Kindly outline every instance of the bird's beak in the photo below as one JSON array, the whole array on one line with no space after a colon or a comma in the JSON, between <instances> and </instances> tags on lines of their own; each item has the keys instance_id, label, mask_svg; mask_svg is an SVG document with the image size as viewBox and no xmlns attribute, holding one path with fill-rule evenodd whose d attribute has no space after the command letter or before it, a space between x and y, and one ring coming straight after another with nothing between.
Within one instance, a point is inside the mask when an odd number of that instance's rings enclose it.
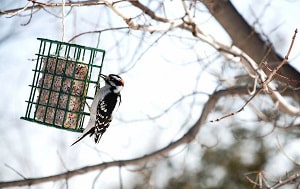
<instances>
[{"instance_id":1,"label":"bird's beak","mask_svg":"<svg viewBox=\"0 0 300 189\"><path fill-rule=\"evenodd\" d=\"M109 76L103 75L105 74L100 74L100 78L101 77L106 81L108 77Z\"/></svg>"}]
</instances>

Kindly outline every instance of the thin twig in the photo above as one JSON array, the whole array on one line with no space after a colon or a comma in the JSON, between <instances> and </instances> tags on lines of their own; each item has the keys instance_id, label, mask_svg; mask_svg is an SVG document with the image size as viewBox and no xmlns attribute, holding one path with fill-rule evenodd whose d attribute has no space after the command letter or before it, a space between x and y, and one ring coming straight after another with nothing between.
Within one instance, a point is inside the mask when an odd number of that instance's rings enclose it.
<instances>
[{"instance_id":1,"label":"thin twig","mask_svg":"<svg viewBox=\"0 0 300 189\"><path fill-rule=\"evenodd\" d=\"M28 20L25 24L21 24L21 26L25 26L29 24L31 22L33 14L33 8L31 8L30 16Z\"/></svg>"},{"instance_id":2,"label":"thin twig","mask_svg":"<svg viewBox=\"0 0 300 189\"><path fill-rule=\"evenodd\" d=\"M295 42L297 32L298 32L296 28L293 36L292 39L292 40L287 53L285 57L281 63L276 67L273 70L270 75L269 74L265 82L264 81L264 85L266 85L272 81L274 76L283 65L287 63L289 56L294 44L294 40Z\"/></svg>"},{"instance_id":3,"label":"thin twig","mask_svg":"<svg viewBox=\"0 0 300 189\"><path fill-rule=\"evenodd\" d=\"M107 31L120 30L125 29L129 29L129 27L117 27L113 28L110 28L99 30L84 32L78 34L74 36L70 39L67 41L70 42L79 37L83 35L97 33L101 33Z\"/></svg>"},{"instance_id":4,"label":"thin twig","mask_svg":"<svg viewBox=\"0 0 300 189\"><path fill-rule=\"evenodd\" d=\"M256 91L254 95L250 97L242 107L238 110L234 112L232 112L214 120L209 121L212 122L216 122L221 121L221 120L235 115L239 113L244 110L245 107L249 104L252 99L254 99L254 97L260 93L263 89L264 88L260 88L260 89Z\"/></svg>"},{"instance_id":5,"label":"thin twig","mask_svg":"<svg viewBox=\"0 0 300 189\"><path fill-rule=\"evenodd\" d=\"M60 153L59 152L58 150L57 153L57 154L62 165L64 169L68 171L68 169Z\"/></svg>"},{"instance_id":6,"label":"thin twig","mask_svg":"<svg viewBox=\"0 0 300 189\"><path fill-rule=\"evenodd\" d=\"M296 179L300 178L300 173L296 173L292 175L287 177L287 178L283 180L281 179L275 184L272 186L268 187L264 187L264 189L275 189L279 188L284 185L291 183L293 183Z\"/></svg>"},{"instance_id":7,"label":"thin twig","mask_svg":"<svg viewBox=\"0 0 300 189\"><path fill-rule=\"evenodd\" d=\"M247 88L249 95L254 95L256 91L257 81L258 83L258 77L256 77L254 78L253 89L250 91L248 87Z\"/></svg>"},{"instance_id":8,"label":"thin twig","mask_svg":"<svg viewBox=\"0 0 300 189\"><path fill-rule=\"evenodd\" d=\"M35 9L40 9L44 7L58 7L62 6L61 3L44 3L33 0L27 0L32 3L34 4L32 6L28 6L28 4L21 8L12 9L3 11L0 11L0 16L3 15L10 15L14 16L26 11L30 9L32 10ZM103 4L105 3L92 0L88 0L90 1L86 1L70 2L65 4L65 6L74 7L88 6L101 5L105 5Z\"/></svg>"},{"instance_id":9,"label":"thin twig","mask_svg":"<svg viewBox=\"0 0 300 189\"><path fill-rule=\"evenodd\" d=\"M5 163L4 165L8 168L10 169L18 175L22 177L24 180L27 179L25 176L11 166Z\"/></svg>"},{"instance_id":10,"label":"thin twig","mask_svg":"<svg viewBox=\"0 0 300 189\"><path fill-rule=\"evenodd\" d=\"M142 52L141 53L135 61L135 62L128 67L123 69L122 71L121 69L121 73L125 73L128 72L135 67L135 66L146 53L152 48L154 44L158 43L158 41L164 37L167 33L169 31L165 31L167 32L164 32L152 43Z\"/></svg>"},{"instance_id":11,"label":"thin twig","mask_svg":"<svg viewBox=\"0 0 300 189\"><path fill-rule=\"evenodd\" d=\"M122 176L122 166L119 166L119 177L120 189L123 189L123 185Z\"/></svg>"},{"instance_id":12,"label":"thin twig","mask_svg":"<svg viewBox=\"0 0 300 189\"><path fill-rule=\"evenodd\" d=\"M93 189L95 188L96 181L97 181L102 173L102 171L99 171L99 172L96 176L93 181L92 188Z\"/></svg>"},{"instance_id":13,"label":"thin twig","mask_svg":"<svg viewBox=\"0 0 300 189\"><path fill-rule=\"evenodd\" d=\"M29 6L30 2L26 2L28 3L22 8L16 10L12 12L10 11L2 11L5 13L11 15L11 17L15 16L21 12L22 12L28 9L28 8L32 8L31 9L35 6ZM1 14L1 10L0 12Z\"/></svg>"},{"instance_id":14,"label":"thin twig","mask_svg":"<svg viewBox=\"0 0 300 189\"><path fill-rule=\"evenodd\" d=\"M275 79L275 76L282 79L283 80L285 80L289 82L300 83L300 80L290 79L289 78L278 73L277 72L274 76ZM262 62L264 63L262 64L266 69L267 71L271 73L272 71L273 70L269 67L268 66L266 62Z\"/></svg>"},{"instance_id":15,"label":"thin twig","mask_svg":"<svg viewBox=\"0 0 300 189\"><path fill-rule=\"evenodd\" d=\"M283 148L282 145L281 145L279 140L277 136L276 139L276 140L278 148L284 155L285 157L295 164L295 165L300 166L300 162L298 162L295 160L289 155L288 154Z\"/></svg>"},{"instance_id":16,"label":"thin twig","mask_svg":"<svg viewBox=\"0 0 300 189\"><path fill-rule=\"evenodd\" d=\"M137 122L148 121L149 119L154 120L155 120L165 115L173 108L178 104L186 99L186 98L198 95L209 95L203 92L195 91L194 92L182 96L178 99L175 101L170 105L159 113L155 115L145 115L148 117L144 118L130 120L126 120L121 118L118 119L122 122L129 123ZM230 88L229 90L231 90Z\"/></svg>"}]
</instances>

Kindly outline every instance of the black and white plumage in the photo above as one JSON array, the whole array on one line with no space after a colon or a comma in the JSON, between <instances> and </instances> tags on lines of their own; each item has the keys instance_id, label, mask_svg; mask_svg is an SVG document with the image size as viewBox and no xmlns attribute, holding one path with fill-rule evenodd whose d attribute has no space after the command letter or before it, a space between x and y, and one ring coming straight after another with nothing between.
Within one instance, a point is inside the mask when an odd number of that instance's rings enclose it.
<instances>
[{"instance_id":1,"label":"black and white plumage","mask_svg":"<svg viewBox=\"0 0 300 189\"><path fill-rule=\"evenodd\" d=\"M95 143L99 142L103 134L109 126L112 120L112 116L121 102L121 96L120 92L124 86L124 82L122 78L115 74L111 74L107 76L102 74L100 76L105 80L105 86L101 88L97 88L95 96L90 108L90 118L87 126L82 134L71 146L75 144L85 137L85 136L90 135L90 136L95 135L94 138Z\"/></svg>"}]
</instances>

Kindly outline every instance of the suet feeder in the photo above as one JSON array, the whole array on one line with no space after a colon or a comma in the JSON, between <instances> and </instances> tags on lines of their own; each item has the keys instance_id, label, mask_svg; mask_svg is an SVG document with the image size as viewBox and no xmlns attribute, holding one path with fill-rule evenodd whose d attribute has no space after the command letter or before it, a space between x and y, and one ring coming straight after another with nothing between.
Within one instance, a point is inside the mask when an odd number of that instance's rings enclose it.
<instances>
[{"instance_id":1,"label":"suet feeder","mask_svg":"<svg viewBox=\"0 0 300 189\"><path fill-rule=\"evenodd\" d=\"M100 49L93 48L69 43L40 38L37 38L40 42L39 50L37 54L35 69L33 69L34 74L30 92L29 98L25 115L22 119L38 123L44 125L77 132L82 132L85 116L89 115L86 105L86 100L92 100L93 98L92 92L99 83L99 77L101 73L105 51Z\"/></svg>"}]
</instances>

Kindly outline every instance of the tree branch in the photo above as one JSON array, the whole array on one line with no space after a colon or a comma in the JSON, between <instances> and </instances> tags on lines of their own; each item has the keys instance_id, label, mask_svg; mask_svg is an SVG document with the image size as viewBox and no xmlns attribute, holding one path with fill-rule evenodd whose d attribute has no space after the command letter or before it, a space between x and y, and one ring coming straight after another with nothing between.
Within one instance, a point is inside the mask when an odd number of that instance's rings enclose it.
<instances>
[{"instance_id":1,"label":"tree branch","mask_svg":"<svg viewBox=\"0 0 300 189\"><path fill-rule=\"evenodd\" d=\"M169 20L167 19L156 15L155 12L150 9L146 6L142 4L137 0L133 1L130 1L131 4L136 7L143 11L144 13L151 17L151 18L160 22L169 22Z\"/></svg>"},{"instance_id":2,"label":"tree branch","mask_svg":"<svg viewBox=\"0 0 300 189\"><path fill-rule=\"evenodd\" d=\"M120 167L124 166L144 164L150 161L154 161L156 159L162 158L166 157L169 152L181 145L189 143L194 140L200 129L206 122L207 117L214 107L220 97L237 94L247 94L246 88L242 87L237 88L231 88L226 90L222 90L214 92L210 97L203 109L201 115L194 125L180 138L172 142L168 145L160 149L149 154L144 155L136 158L124 160L120 160L102 163L94 165L82 167L80 168L54 175L44 177L32 178L27 178L22 180L18 180L5 182L0 182L0 188L7 187L23 186L27 186L34 185L46 182L53 182L61 180L69 179L75 176L98 170L99 171L104 170L111 167Z\"/></svg>"},{"instance_id":3,"label":"tree branch","mask_svg":"<svg viewBox=\"0 0 300 189\"><path fill-rule=\"evenodd\" d=\"M3 15L15 15L28 10L38 9L48 7L63 7L61 6L70 7L74 7L91 6L100 5L104 5L106 4L102 1L88 0L84 1L80 1L72 2L73 1L62 3L47 3L41 2L34 0L27 0L33 4L32 6L26 6L19 8L7 10L0 10L0 16ZM114 4L126 1L126 2L129 0L120 0L118 1L113 1L112 3Z\"/></svg>"},{"instance_id":4,"label":"tree branch","mask_svg":"<svg viewBox=\"0 0 300 189\"><path fill-rule=\"evenodd\" d=\"M269 187L263 187L263 189L276 189L281 187L282 186L293 183L298 179L300 178L300 174L299 172L294 174L290 176L289 176L286 178L282 180L281 178L277 183L276 182L273 186Z\"/></svg>"},{"instance_id":5,"label":"tree branch","mask_svg":"<svg viewBox=\"0 0 300 189\"><path fill-rule=\"evenodd\" d=\"M44 177L32 178L27 178L22 180L18 180L5 182L0 182L0 188L7 187L23 186L27 186L39 184L47 182L52 182L69 179L75 176L81 175L90 172L98 170L99 171L104 170L111 167L119 167L133 165L137 165L144 164L150 161L153 161L157 159L164 158L173 150L179 146L185 144L192 142L199 132L200 128L205 124L208 116L212 111L220 98L226 96L230 96L238 94L241 95L248 95L248 90L244 87L236 87L214 92L209 98L202 110L202 112L199 118L191 128L180 138L172 142L168 145L164 147L149 154L144 155L136 158L124 160L120 160L102 163L94 165L82 167L80 168L54 175ZM284 95L290 96L294 96L293 90L289 89L284 92Z\"/></svg>"}]
</instances>

